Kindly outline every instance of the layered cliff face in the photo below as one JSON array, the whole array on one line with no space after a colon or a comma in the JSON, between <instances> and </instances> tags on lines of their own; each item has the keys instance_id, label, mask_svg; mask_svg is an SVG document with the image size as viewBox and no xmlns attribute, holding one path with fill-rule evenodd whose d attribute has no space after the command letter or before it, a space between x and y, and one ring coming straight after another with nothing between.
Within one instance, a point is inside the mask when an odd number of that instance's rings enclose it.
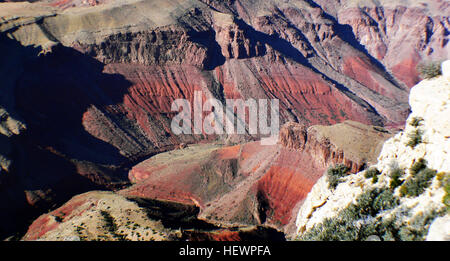
<instances>
[{"instance_id":1,"label":"layered cliff face","mask_svg":"<svg viewBox=\"0 0 450 261\"><path fill-rule=\"evenodd\" d=\"M26 241L141 241L195 241L212 240L219 241L264 240L285 241L284 235L276 230L257 226L228 229L220 228L197 219L198 208L192 205L186 205L174 202L166 201L147 200L138 198L126 198L111 192L93 191L76 196L59 208L47 214L43 215L33 222L22 239Z\"/></svg>"},{"instance_id":2,"label":"layered cliff face","mask_svg":"<svg viewBox=\"0 0 450 261\"><path fill-rule=\"evenodd\" d=\"M262 225L275 227L288 233L292 232L296 212L306 195L327 167L339 163L346 164L355 172L374 162L383 142L392 135L376 127L364 125L356 122L347 121L343 123L331 126L312 126L308 128L295 123L288 123L282 127L279 144L269 146L254 142L234 146L206 145L193 145L186 148L159 154L133 167L129 174L129 179L135 184L129 188L122 190L120 194L139 197L174 201L186 204L194 204L200 207L199 218L223 226ZM351 142L365 140L361 146L352 146ZM343 130L346 134L346 138L339 137ZM341 144L348 143L347 147Z\"/></svg>"},{"instance_id":3,"label":"layered cliff face","mask_svg":"<svg viewBox=\"0 0 450 261\"><path fill-rule=\"evenodd\" d=\"M32 209L39 213L65 201L75 194L95 188L119 189L128 182L128 168L151 155L172 149L182 143L195 143L216 138L203 135L177 136L171 133L170 122L175 113L169 109L174 99L185 98L192 102L194 91L202 91L205 97L214 97L222 101L228 98L280 99L281 122L295 121L307 126L315 124L334 124L348 119L364 123L390 127L402 125L408 113L407 97L409 81L403 75L415 74L415 62L442 54L447 50L448 7L446 3L427 6L415 5L411 12L408 6L384 3L367 13L383 11L403 15L379 20L378 25L364 23L367 3L353 0L358 6L336 3L316 1L200 1L196 0L156 1L137 0L78 1L48 1L0 3L0 51L3 58L0 62L0 75L4 80L0 86L1 144L0 158L2 173L10 173L0 177L2 183L1 198L2 218L13 224L17 216ZM401 66L390 61L400 51L419 53L412 63L402 62ZM382 27L385 20L387 30L381 37L375 36L366 41L366 34ZM391 39L402 39L407 34L414 43L403 49ZM406 28L407 19L426 20L426 15L433 21ZM385 58L381 58L375 51L385 44L387 49ZM426 36L414 34L427 27Z\"/></svg>"},{"instance_id":4,"label":"layered cliff face","mask_svg":"<svg viewBox=\"0 0 450 261\"><path fill-rule=\"evenodd\" d=\"M295 123L288 123L283 127L279 145L263 146L258 142L254 142L232 146L225 146L218 144L199 144L159 154L133 167L128 175L134 185L117 193L94 191L75 196L62 206L36 219L27 230L23 240L225 240L242 240L257 239L284 240L284 235L272 228L277 229L289 234L294 232L295 214L305 197L327 166L342 162L353 168L360 168L369 163L379 151L379 144L392 135L373 127L350 121L333 126L313 126L309 128ZM339 140L333 131L328 128L345 129L349 140L366 139L365 146L376 148L373 152L357 147L344 147L338 150ZM305 139L298 139L299 129Z\"/></svg>"},{"instance_id":5,"label":"layered cliff face","mask_svg":"<svg viewBox=\"0 0 450 261\"><path fill-rule=\"evenodd\" d=\"M423 81L412 88L409 100L412 110L404 130L386 141L375 165L366 170L353 175L344 175L335 187L331 186L331 175L323 176L312 189L299 212L296 222L300 239L309 240L448 240L450 236L448 218L450 169L448 151L450 146L449 133L449 107L450 93L449 82L450 71L444 70L444 76Z\"/></svg>"}]
</instances>

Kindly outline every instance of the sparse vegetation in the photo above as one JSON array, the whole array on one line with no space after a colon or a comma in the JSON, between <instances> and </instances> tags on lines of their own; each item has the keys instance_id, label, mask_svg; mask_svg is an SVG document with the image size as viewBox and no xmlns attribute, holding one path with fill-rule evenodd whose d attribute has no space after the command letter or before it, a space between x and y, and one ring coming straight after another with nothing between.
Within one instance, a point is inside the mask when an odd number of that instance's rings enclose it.
<instances>
[{"instance_id":1,"label":"sparse vegetation","mask_svg":"<svg viewBox=\"0 0 450 261\"><path fill-rule=\"evenodd\" d=\"M401 226L398 231L398 236L399 240L406 241L421 241L425 240L427 234L429 229L429 227L432 222L436 217L444 213L438 211L433 210L425 213L420 213L411 219L407 226Z\"/></svg>"},{"instance_id":2,"label":"sparse vegetation","mask_svg":"<svg viewBox=\"0 0 450 261\"><path fill-rule=\"evenodd\" d=\"M358 217L362 218L367 215L372 217L381 212L392 208L398 205L398 200L393 194L390 190L375 188L377 189L370 190L360 195L356 201L355 208L359 209L359 213Z\"/></svg>"},{"instance_id":3,"label":"sparse vegetation","mask_svg":"<svg viewBox=\"0 0 450 261\"><path fill-rule=\"evenodd\" d=\"M423 120L423 118L419 117L413 117L410 122L409 124L412 126L417 128L417 127L421 125L421 123Z\"/></svg>"},{"instance_id":4,"label":"sparse vegetation","mask_svg":"<svg viewBox=\"0 0 450 261\"><path fill-rule=\"evenodd\" d=\"M431 183L431 179L436 176L436 171L432 169L425 167L416 173L412 173L414 177L411 177L401 186L400 191L401 196L417 197L417 196L421 195L430 184Z\"/></svg>"},{"instance_id":5,"label":"sparse vegetation","mask_svg":"<svg viewBox=\"0 0 450 261\"><path fill-rule=\"evenodd\" d=\"M350 170L348 167L342 164L339 164L332 167L327 170L327 175L330 189L335 189L337 186L341 181L342 177L343 177L347 176Z\"/></svg>"},{"instance_id":6,"label":"sparse vegetation","mask_svg":"<svg viewBox=\"0 0 450 261\"><path fill-rule=\"evenodd\" d=\"M402 184L404 181L400 179L404 174L404 173L403 169L399 168L400 167L396 167L392 170L391 171L390 175L391 179L390 184L390 189L393 190Z\"/></svg>"},{"instance_id":7,"label":"sparse vegetation","mask_svg":"<svg viewBox=\"0 0 450 261\"><path fill-rule=\"evenodd\" d=\"M113 236L115 238L121 241L127 240L126 236L118 232L118 228L115 220L114 217L111 216L109 212L101 210L100 213L103 218L105 223L105 227Z\"/></svg>"},{"instance_id":8,"label":"sparse vegetation","mask_svg":"<svg viewBox=\"0 0 450 261\"><path fill-rule=\"evenodd\" d=\"M394 209L399 203L399 199L394 196L391 190L385 189L373 189L362 194L358 197L355 204L351 204L343 210L335 217L326 219L309 230L305 232L302 236L297 239L302 240L329 241L361 241L366 240L370 237L375 237L384 241L418 241L425 240L431 222L438 216L444 214L443 212L434 210L426 212L422 212L406 222L395 218L395 216L379 216L384 211Z\"/></svg>"},{"instance_id":9,"label":"sparse vegetation","mask_svg":"<svg viewBox=\"0 0 450 261\"><path fill-rule=\"evenodd\" d=\"M358 197L355 204L351 204L343 210L334 218L326 218L323 223L318 224L301 236L299 240L340 241L345 241L364 240L371 236L375 235L386 240L394 237L392 234L396 234L397 230L393 228L393 222L389 221L384 221L380 218L375 217L378 213L392 208L398 205L398 199L394 196L390 190L374 189L364 193Z\"/></svg>"},{"instance_id":10,"label":"sparse vegetation","mask_svg":"<svg viewBox=\"0 0 450 261\"><path fill-rule=\"evenodd\" d=\"M415 148L418 144L422 143L422 134L423 134L421 130L417 129L408 135L409 139L409 140L406 145L412 147L410 148Z\"/></svg>"},{"instance_id":11,"label":"sparse vegetation","mask_svg":"<svg viewBox=\"0 0 450 261\"><path fill-rule=\"evenodd\" d=\"M439 180L440 184L440 186L444 188L445 192L445 194L443 198L443 203L446 205L447 211L450 211L450 173L446 172L441 172L436 175L437 176L437 180Z\"/></svg>"},{"instance_id":12,"label":"sparse vegetation","mask_svg":"<svg viewBox=\"0 0 450 261\"><path fill-rule=\"evenodd\" d=\"M427 163L425 159L421 158L420 158L412 165L410 169L410 173L413 175L415 175L419 172L427 167Z\"/></svg>"},{"instance_id":13,"label":"sparse vegetation","mask_svg":"<svg viewBox=\"0 0 450 261\"><path fill-rule=\"evenodd\" d=\"M430 62L426 63L422 63L417 66L417 70L422 78L425 79L429 79L442 75L441 64L441 62Z\"/></svg>"},{"instance_id":14,"label":"sparse vegetation","mask_svg":"<svg viewBox=\"0 0 450 261\"><path fill-rule=\"evenodd\" d=\"M379 170L377 168L373 167L366 170L366 172L364 174L365 178L372 178L372 183L374 184L378 182L378 175L380 175L381 174Z\"/></svg>"},{"instance_id":15,"label":"sparse vegetation","mask_svg":"<svg viewBox=\"0 0 450 261\"><path fill-rule=\"evenodd\" d=\"M105 211L102 210L100 213L101 214L103 218L105 223L105 227L107 228L109 232L114 233L117 231L117 226L114 219L110 214L109 212Z\"/></svg>"}]
</instances>

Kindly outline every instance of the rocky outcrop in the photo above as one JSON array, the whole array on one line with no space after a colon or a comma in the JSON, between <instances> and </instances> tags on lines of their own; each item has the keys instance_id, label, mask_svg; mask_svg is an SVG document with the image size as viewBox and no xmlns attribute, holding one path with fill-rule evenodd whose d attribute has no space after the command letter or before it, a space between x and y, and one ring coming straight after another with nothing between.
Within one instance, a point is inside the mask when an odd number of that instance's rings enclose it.
<instances>
[{"instance_id":1,"label":"rocky outcrop","mask_svg":"<svg viewBox=\"0 0 450 261\"><path fill-rule=\"evenodd\" d=\"M177 237L177 232L165 227L159 220L150 219L147 215L147 210L141 207L135 202L109 192L102 192L90 192L76 196L61 207L47 214L43 215L33 222L22 240L64 241L99 240L115 241L120 240L151 240L166 241L169 239ZM186 216L189 212L196 213L191 208L185 206Z\"/></svg>"},{"instance_id":2,"label":"rocky outcrop","mask_svg":"<svg viewBox=\"0 0 450 261\"><path fill-rule=\"evenodd\" d=\"M1 143L0 150L0 178L3 172L10 172L12 165L12 151L13 147L11 143L10 138L15 135L19 135L22 131L26 129L26 126L21 122L15 119L4 109L0 107L0 145Z\"/></svg>"},{"instance_id":3,"label":"rocky outcrop","mask_svg":"<svg viewBox=\"0 0 450 261\"><path fill-rule=\"evenodd\" d=\"M448 103L450 99L448 74L437 78L422 81L413 87L409 98L412 111L408 119L404 130L385 142L377 163L368 170L352 175L345 176L335 188L330 187L330 176L323 176L312 189L299 212L296 222L300 238L326 240L338 239L355 240L363 240L372 235L384 240L445 240L449 235L445 233L436 233L436 227L448 226L448 190L450 167L448 159L448 150L450 146L449 133L449 121L446 115L450 114ZM358 224L355 231L358 235L350 236L337 233L333 236L326 233L343 229L344 223L338 223L346 218L347 222L353 222ZM359 216L355 214L361 204L368 205L375 210L375 204L385 204L372 213ZM371 231L364 231L362 226L377 228ZM371 193L375 195L367 201L363 200ZM356 216L352 219L347 221L349 213ZM377 194L379 190L384 191L383 198ZM429 227L433 221L433 230ZM330 220L339 220L334 222Z\"/></svg>"},{"instance_id":4,"label":"rocky outcrop","mask_svg":"<svg viewBox=\"0 0 450 261\"><path fill-rule=\"evenodd\" d=\"M308 135L307 127L293 122L289 122L283 125L283 126L280 130L279 138L280 142L281 145L287 148L301 150L305 149L306 143L307 143Z\"/></svg>"},{"instance_id":5,"label":"rocky outcrop","mask_svg":"<svg viewBox=\"0 0 450 261\"><path fill-rule=\"evenodd\" d=\"M315 1L322 6L342 24L350 26L358 42L375 58L385 65L393 74L398 79L412 88L420 79L416 69L417 64L422 60L445 60L448 56L448 29L449 21L446 15L450 9L449 3L445 1L406 1L401 3L389 1L379 1L375 4L364 1L327 1L320 0Z\"/></svg>"},{"instance_id":6,"label":"rocky outcrop","mask_svg":"<svg viewBox=\"0 0 450 261\"><path fill-rule=\"evenodd\" d=\"M250 31L246 28L242 28L243 23L237 20L237 18L232 15L218 12L213 12L213 18L216 37L216 41L220 46L222 55L227 59L234 58L239 59L265 55L265 47L263 43L257 39L253 38Z\"/></svg>"},{"instance_id":7,"label":"rocky outcrop","mask_svg":"<svg viewBox=\"0 0 450 261\"><path fill-rule=\"evenodd\" d=\"M322 126L312 126L308 130L303 126L293 123L286 124L281 130L280 144L267 146L254 142L234 146L204 145L190 146L186 148L157 155L133 167L128 177L136 184L120 192L121 194L140 197L175 201L199 206L201 210L199 217L210 222L223 226L262 225L273 226L291 233L295 218L294 214L316 181L327 167L339 163L347 164L355 172L371 162L379 152L382 143L391 135L368 126L354 122L347 122L330 127ZM348 140L339 139L334 130L345 131ZM364 144L356 147L350 141L365 140ZM347 146L341 146L344 141Z\"/></svg>"},{"instance_id":8,"label":"rocky outcrop","mask_svg":"<svg viewBox=\"0 0 450 261\"><path fill-rule=\"evenodd\" d=\"M355 173L376 162L376 157L379 153L385 140L391 136L390 132L383 128L374 126L369 126L356 122L350 121L346 121L342 123L330 126L324 126L316 125L312 126L307 129L304 126L293 123L286 123L280 131L280 142L284 147L295 149L302 153L312 155L315 161L319 162L324 166L329 166L343 163L349 167L351 172Z\"/></svg>"},{"instance_id":9,"label":"rocky outcrop","mask_svg":"<svg viewBox=\"0 0 450 261\"><path fill-rule=\"evenodd\" d=\"M81 45L76 48L95 57L102 62L106 64L128 63L144 65L174 65L195 66L199 68L207 67L208 51L208 46L204 46L199 43L195 42L195 35L190 35L191 32L180 26L174 25L156 29L151 31L131 33L132 32L121 33L108 36L100 45ZM214 39L209 39L204 39L206 43L214 41ZM199 32L199 34L205 34L208 32ZM212 35L204 35L208 38Z\"/></svg>"},{"instance_id":10,"label":"rocky outcrop","mask_svg":"<svg viewBox=\"0 0 450 261\"><path fill-rule=\"evenodd\" d=\"M55 1L0 3L0 75L3 80L0 93L1 126L2 134L25 128L19 135L1 136L0 142L5 145L0 157L2 171L12 174L1 180L3 187L0 208L10 209L1 213L2 224L13 224L18 213L51 208L67 200L75 194L95 188L119 189L126 183L128 168L151 155L173 149L182 143L189 144L217 139L203 135L178 136L171 134L170 121L174 114L170 109L171 102L181 97L192 101L194 91L203 91L205 97L214 97L222 101L228 98L280 99L281 122L296 121L308 127L315 124L331 125L348 119L368 124L391 127L402 125L408 113L407 96L408 90L401 76L413 71L416 62L446 50L446 31L449 25L441 14L447 10L446 4L425 7L415 6L408 17L425 21L423 14L430 14L432 22L426 22L427 35L410 34L414 41L422 41L426 52L420 51L413 61L405 61L397 71L388 58L379 59L364 41L365 29L357 27L361 14L355 14L356 22L345 24L347 6L339 4L334 12L328 3L320 1L219 1L177 0L168 2L163 0ZM381 40L386 43L402 36L389 37L404 28L407 20L397 25L397 16L388 23L393 27ZM402 47L386 45L386 57L393 57ZM324 158L340 160L342 153L332 148ZM401 10L383 2L384 9ZM370 43L380 45L374 36ZM404 31L405 36L418 28ZM10 205L19 206L16 213ZM63 184L72 184L70 190ZM9 231L13 226L1 228Z\"/></svg>"},{"instance_id":11,"label":"rocky outcrop","mask_svg":"<svg viewBox=\"0 0 450 261\"><path fill-rule=\"evenodd\" d=\"M195 206L166 201L147 200L139 198L126 198L111 192L99 191L94 191L78 195L56 210L41 216L31 224L22 240L27 241L131 241L202 241L206 240L223 241L266 240L285 241L283 234L275 230L262 227L246 227L227 229L217 227L199 220L195 217L199 210Z\"/></svg>"}]
</instances>

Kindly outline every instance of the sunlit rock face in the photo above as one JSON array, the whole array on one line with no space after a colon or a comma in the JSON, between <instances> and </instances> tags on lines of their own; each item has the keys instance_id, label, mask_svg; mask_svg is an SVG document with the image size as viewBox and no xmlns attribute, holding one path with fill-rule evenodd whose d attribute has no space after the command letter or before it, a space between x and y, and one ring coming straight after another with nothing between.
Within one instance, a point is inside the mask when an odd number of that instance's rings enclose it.
<instances>
[{"instance_id":1,"label":"sunlit rock face","mask_svg":"<svg viewBox=\"0 0 450 261\"><path fill-rule=\"evenodd\" d=\"M272 1L158 0L44 0L27 2L9 1L0 3L0 74L2 81L0 88L0 145L0 172L13 174L0 176L2 198L0 218L5 225L25 221L28 217L14 218L22 213L33 212L33 216L80 193L96 188L119 189L127 183L129 168L152 155L187 144L216 140L217 137L172 135L170 127L171 118L175 115L170 106L175 99L182 98L192 101L195 91L202 91L205 97L214 97L222 101L228 98L280 99L280 123L292 121L308 127L319 124L330 125L348 120L391 128L402 126L409 112L407 101L409 88L419 81L415 67L419 61L441 59L447 55L448 5L447 1L403 1L401 5L382 0L377 7L367 1ZM0 234L11 229L12 225L0 229ZM239 141L249 141L248 135ZM17 212L9 206L18 206Z\"/></svg>"},{"instance_id":2,"label":"sunlit rock face","mask_svg":"<svg viewBox=\"0 0 450 261\"><path fill-rule=\"evenodd\" d=\"M448 78L447 61L443 65L443 75L438 77L422 81L411 89L409 100L411 107L411 113L407 120L404 130L385 142L376 164L370 167L379 169L378 180L374 182L366 177L367 170L345 177L335 189L330 188L328 176L324 176L315 184L298 213L296 225L300 236L305 235L328 218L337 218L341 211L348 208L350 204L355 203L358 197L375 188L380 188L387 191L392 190L393 195L399 200L398 205L391 209L378 213L376 217L383 218L394 218L399 229L421 231L418 240L448 240L449 235L448 230L439 228L448 227L448 187L450 168L449 154L450 142L450 120L448 116L450 112L450 82ZM429 172L434 174L425 186L423 191L416 194L411 193L413 186L406 186L421 176L418 162L425 162L427 168L434 170ZM402 170L401 178L403 185L393 188L392 183L393 177L392 173L400 169ZM401 235L398 239L409 238ZM430 219L423 223L424 217Z\"/></svg>"},{"instance_id":3,"label":"sunlit rock face","mask_svg":"<svg viewBox=\"0 0 450 261\"><path fill-rule=\"evenodd\" d=\"M232 146L226 146L206 144L200 145L190 145L186 148L158 154L134 166L129 173L129 179L136 184L119 192L124 195L156 199L170 200L186 204L196 204L200 209L199 218L224 226L257 225L268 225L290 233L294 232L294 224L297 211L308 193L327 167L339 163L346 164L354 174L369 164L374 163L384 141L393 135L374 127L350 121L330 126L316 125L307 128L297 123L287 123L281 129L279 143L274 145L263 145L258 141ZM355 141L361 141L360 145Z\"/></svg>"}]
</instances>

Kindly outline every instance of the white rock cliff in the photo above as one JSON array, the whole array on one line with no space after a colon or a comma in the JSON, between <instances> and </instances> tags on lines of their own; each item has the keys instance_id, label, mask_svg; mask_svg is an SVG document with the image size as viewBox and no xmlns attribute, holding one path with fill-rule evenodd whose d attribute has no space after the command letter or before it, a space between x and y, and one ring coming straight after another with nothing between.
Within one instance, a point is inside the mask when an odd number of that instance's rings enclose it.
<instances>
[{"instance_id":1,"label":"white rock cliff","mask_svg":"<svg viewBox=\"0 0 450 261\"><path fill-rule=\"evenodd\" d=\"M424 80L411 89L409 100L411 111L404 130L385 142L382 150L378 158L378 163L371 168L376 167L380 172L377 183L365 177L365 171L344 177L342 181L334 190L329 188L328 176L325 175L315 184L298 213L296 223L298 230L296 234L300 237L328 218L336 218L340 211L348 207L350 203L355 203L358 196L365 192L375 188L388 189L391 181L391 174L394 169L404 169L402 180L406 180L413 175L410 169L412 165L420 159L424 159L428 168L436 170L437 175L432 179L430 184L423 193L415 197L408 197L400 194L400 186L393 190L393 195L399 199L399 204L394 208L377 215L381 217L386 216L394 217L397 223L407 226L411 225L418 216L425 215L434 211L440 213L437 217L433 216L434 221L427 223L425 229L429 232L425 240L450 240L450 220L448 208L444 203L443 199L447 195L443 183L447 182L450 170L450 61L445 61L442 66L443 75L432 79ZM419 138L418 142L408 145L415 133Z\"/></svg>"}]
</instances>

